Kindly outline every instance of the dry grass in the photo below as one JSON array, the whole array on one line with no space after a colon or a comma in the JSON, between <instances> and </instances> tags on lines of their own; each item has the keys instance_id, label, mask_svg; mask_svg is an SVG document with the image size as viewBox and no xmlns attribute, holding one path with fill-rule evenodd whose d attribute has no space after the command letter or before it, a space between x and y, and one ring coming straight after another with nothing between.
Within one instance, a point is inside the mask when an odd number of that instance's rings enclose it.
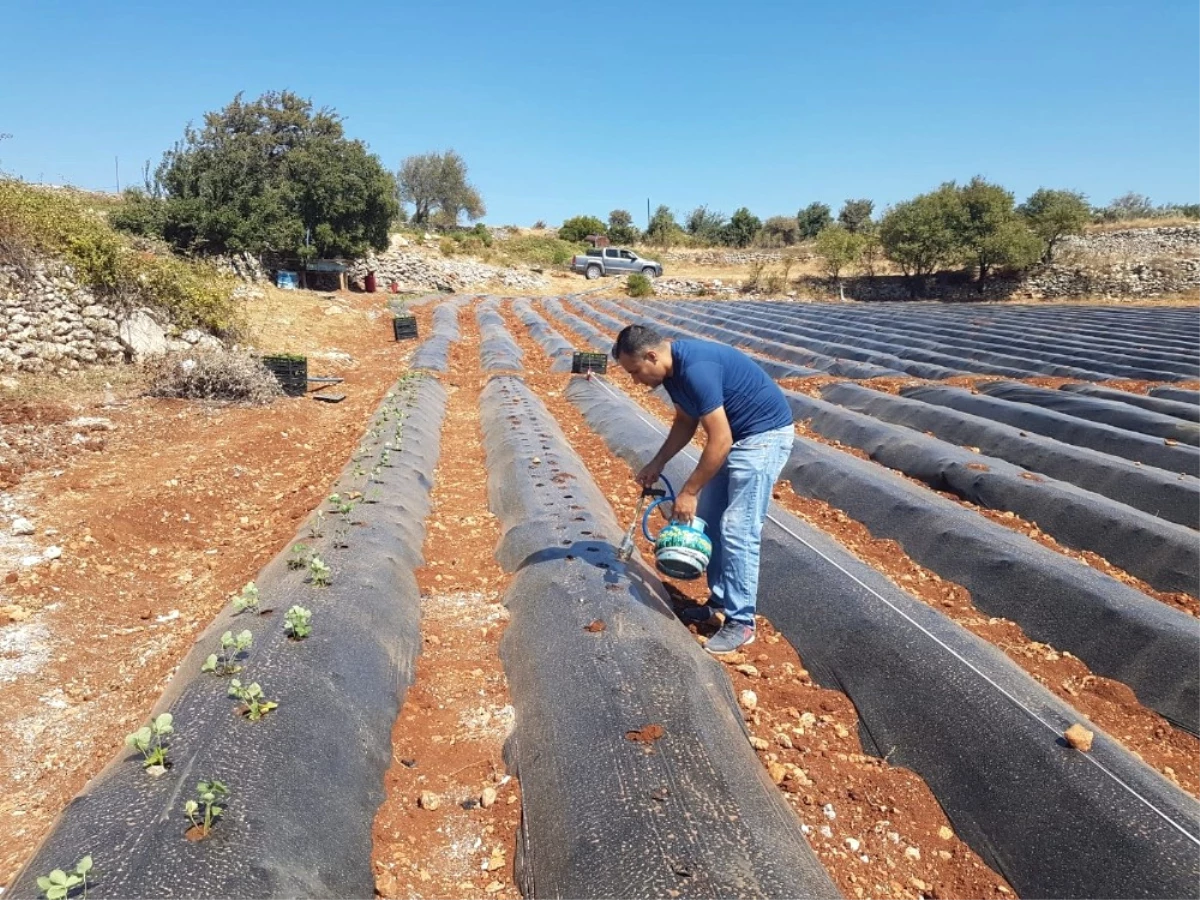
<instances>
[{"instance_id":1,"label":"dry grass","mask_svg":"<svg viewBox=\"0 0 1200 900\"><path fill-rule=\"evenodd\" d=\"M1200 220L1178 216L1162 217L1140 218L1121 221L1091 223L1085 228L1088 234L1113 232L1126 230L1167 227L1178 227L1185 226L1200 227Z\"/></svg>"},{"instance_id":2,"label":"dry grass","mask_svg":"<svg viewBox=\"0 0 1200 900\"><path fill-rule=\"evenodd\" d=\"M44 373L0 373L0 402L81 402L81 398L103 397L108 391L115 398L132 396L141 393L145 384L145 374L138 367L121 364L90 366L79 371L51 376Z\"/></svg>"}]
</instances>

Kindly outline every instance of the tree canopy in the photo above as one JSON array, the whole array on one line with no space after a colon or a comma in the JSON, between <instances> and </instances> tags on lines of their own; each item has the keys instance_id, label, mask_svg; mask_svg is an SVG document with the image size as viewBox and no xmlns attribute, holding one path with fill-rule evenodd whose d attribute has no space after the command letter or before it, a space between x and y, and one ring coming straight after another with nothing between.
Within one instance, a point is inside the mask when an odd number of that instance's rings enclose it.
<instances>
[{"instance_id":1,"label":"tree canopy","mask_svg":"<svg viewBox=\"0 0 1200 900\"><path fill-rule=\"evenodd\" d=\"M388 228L398 211L395 180L361 141L346 139L339 116L330 109L313 110L312 102L288 91L266 93L253 102L244 102L241 93L223 110L206 114L203 128L188 127L182 140L164 154L147 195L164 206L161 218L162 237L181 249L204 252L270 252L297 257L333 256L356 257L388 245Z\"/></svg>"},{"instance_id":2,"label":"tree canopy","mask_svg":"<svg viewBox=\"0 0 1200 900\"><path fill-rule=\"evenodd\" d=\"M402 163L398 175L400 201L414 205L411 221L417 225L435 224L450 227L458 224L461 216L465 214L468 220L476 221L486 214L486 207L480 193L467 179L467 164L460 155L451 149L442 154L434 152L407 157Z\"/></svg>"}]
</instances>

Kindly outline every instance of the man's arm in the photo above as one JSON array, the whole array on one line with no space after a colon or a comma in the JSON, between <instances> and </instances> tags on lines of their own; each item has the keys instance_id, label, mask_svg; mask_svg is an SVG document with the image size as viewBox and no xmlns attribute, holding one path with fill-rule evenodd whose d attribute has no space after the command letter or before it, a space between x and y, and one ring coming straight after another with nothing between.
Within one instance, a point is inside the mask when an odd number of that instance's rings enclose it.
<instances>
[{"instance_id":1,"label":"man's arm","mask_svg":"<svg viewBox=\"0 0 1200 900\"><path fill-rule=\"evenodd\" d=\"M650 487L657 481L667 463L684 447L691 441L698 425L698 420L687 415L680 407L675 406L675 417L670 430L663 444L650 462L636 475L636 480L644 487Z\"/></svg>"},{"instance_id":2,"label":"man's arm","mask_svg":"<svg viewBox=\"0 0 1200 900\"><path fill-rule=\"evenodd\" d=\"M699 492L715 475L725 461L732 447L733 442L731 430L723 405L700 417L699 423L704 427L707 437L706 444L696 468L678 493L674 507L674 517L686 523L695 515Z\"/></svg>"}]
</instances>

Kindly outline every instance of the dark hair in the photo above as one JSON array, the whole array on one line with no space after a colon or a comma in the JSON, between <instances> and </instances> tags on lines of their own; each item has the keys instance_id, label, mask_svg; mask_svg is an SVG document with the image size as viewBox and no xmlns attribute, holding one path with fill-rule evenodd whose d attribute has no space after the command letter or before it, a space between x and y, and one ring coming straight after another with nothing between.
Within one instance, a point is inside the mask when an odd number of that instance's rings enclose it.
<instances>
[{"instance_id":1,"label":"dark hair","mask_svg":"<svg viewBox=\"0 0 1200 900\"><path fill-rule=\"evenodd\" d=\"M658 346L664 342L664 337L652 328L636 324L627 326L620 331L612 348L612 358L618 361L622 353L640 358L646 351Z\"/></svg>"}]
</instances>

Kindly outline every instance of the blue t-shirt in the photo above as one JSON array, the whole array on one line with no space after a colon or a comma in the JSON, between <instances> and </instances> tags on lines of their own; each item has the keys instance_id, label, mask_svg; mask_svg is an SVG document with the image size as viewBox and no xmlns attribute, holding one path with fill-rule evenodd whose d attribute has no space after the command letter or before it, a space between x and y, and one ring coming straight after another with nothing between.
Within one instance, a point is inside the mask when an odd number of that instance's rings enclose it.
<instances>
[{"instance_id":1,"label":"blue t-shirt","mask_svg":"<svg viewBox=\"0 0 1200 900\"><path fill-rule=\"evenodd\" d=\"M671 341L673 374L662 383L674 402L688 415L697 419L723 405L730 425L734 443L748 436L792 425L793 421L791 410L779 386L745 354L728 345L702 340L685 339Z\"/></svg>"}]
</instances>

